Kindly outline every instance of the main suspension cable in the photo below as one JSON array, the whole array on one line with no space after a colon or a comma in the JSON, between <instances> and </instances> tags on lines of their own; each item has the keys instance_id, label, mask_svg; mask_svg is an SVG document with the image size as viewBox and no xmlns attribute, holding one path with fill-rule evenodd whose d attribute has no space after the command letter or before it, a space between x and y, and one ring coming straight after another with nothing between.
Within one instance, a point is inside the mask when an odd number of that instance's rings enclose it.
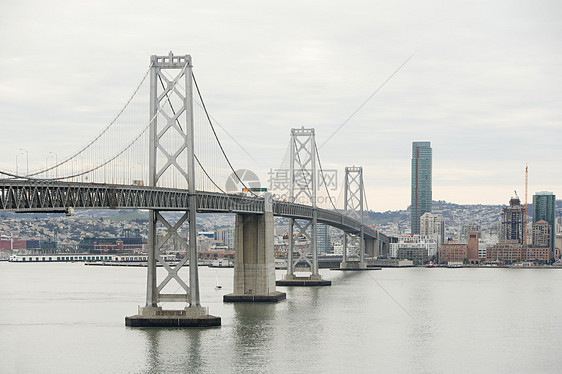
<instances>
[{"instance_id":1,"label":"main suspension cable","mask_svg":"<svg viewBox=\"0 0 562 374\"><path fill-rule=\"evenodd\" d=\"M337 209L333 202L332 197L329 192L325 178L324 172L322 166L319 154L318 149L315 142L314 146L315 144L316 155L318 159L320 170L324 184L324 185L333 209L337 211Z\"/></svg>"},{"instance_id":2,"label":"main suspension cable","mask_svg":"<svg viewBox=\"0 0 562 374\"><path fill-rule=\"evenodd\" d=\"M43 170L42 170L28 174L26 177L34 176L40 174L45 173L58 167L64 164L81 154L89 148L111 128L121 116L132 100L136 95L142 86L152 67L152 62L147 71L143 77L141 81L137 86L133 93L129 98L124 106L106 128L84 147L75 153L71 156L56 164Z\"/></svg>"},{"instance_id":3,"label":"main suspension cable","mask_svg":"<svg viewBox=\"0 0 562 374\"><path fill-rule=\"evenodd\" d=\"M74 174L60 177L52 178L47 179L50 180L59 180L70 179L85 175L92 172L97 170L113 161L124 153L133 146L136 141L146 132L157 117L164 108L160 107L145 127L126 147L116 154L111 158L99 165L90 169ZM17 179L38 180L46 180L43 178L30 178L30 176L38 174L38 173L31 174L28 176L24 176L16 175L12 173L5 172L0 170L0 174L11 176ZM184 75L187 64L186 64L174 80L172 85L176 85L180 77ZM83 150L66 160L56 165L58 166L63 164L82 152ZM52 168L42 171L44 172L52 169L55 167L50 167ZM146 74L143 79L143 81L146 77ZM97 140L101 135L96 138ZM92 141L90 145L93 143Z\"/></svg>"},{"instance_id":4,"label":"main suspension cable","mask_svg":"<svg viewBox=\"0 0 562 374\"><path fill-rule=\"evenodd\" d=\"M192 73L193 80L200 100L208 121L213 133L216 140L225 159L233 173L243 186L249 192L256 197L260 197L250 189L246 185L238 175L238 174L233 167L228 157L227 156L215 130L203 99L193 72Z\"/></svg>"}]
</instances>

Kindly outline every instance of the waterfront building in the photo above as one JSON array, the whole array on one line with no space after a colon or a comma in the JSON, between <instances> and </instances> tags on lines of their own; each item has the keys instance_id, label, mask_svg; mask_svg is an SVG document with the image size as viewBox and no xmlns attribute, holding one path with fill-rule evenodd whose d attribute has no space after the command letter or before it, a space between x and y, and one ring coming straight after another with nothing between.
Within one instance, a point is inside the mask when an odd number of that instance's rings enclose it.
<instances>
[{"instance_id":1,"label":"waterfront building","mask_svg":"<svg viewBox=\"0 0 562 374\"><path fill-rule=\"evenodd\" d=\"M502 214L502 231L499 242L492 246L486 247L486 260L489 262L499 262L510 263L526 261L531 261L541 263L548 263L552 256L551 248L546 244L550 244L549 237L551 230L550 225L544 221L535 223L532 230L533 236L533 245L524 244L523 234L525 215L525 208L521 204L517 196L511 198L509 207L504 208Z\"/></svg>"},{"instance_id":2,"label":"waterfront building","mask_svg":"<svg viewBox=\"0 0 562 374\"><path fill-rule=\"evenodd\" d=\"M542 263L548 263L550 260L550 249L547 247L537 247L524 245L515 240L505 241L498 243L492 247L488 247L486 251L486 260L489 262L503 262L508 264L511 263L525 261L532 261Z\"/></svg>"},{"instance_id":3,"label":"waterfront building","mask_svg":"<svg viewBox=\"0 0 562 374\"><path fill-rule=\"evenodd\" d=\"M397 259L406 260L412 260L414 265L421 265L427 263L429 260L427 250L426 248L406 247L402 247L398 249L397 255Z\"/></svg>"},{"instance_id":4,"label":"waterfront building","mask_svg":"<svg viewBox=\"0 0 562 374\"><path fill-rule=\"evenodd\" d=\"M560 253L562 250L562 217L556 217L555 223L554 238L554 258L560 258Z\"/></svg>"},{"instance_id":5,"label":"waterfront building","mask_svg":"<svg viewBox=\"0 0 562 374\"><path fill-rule=\"evenodd\" d=\"M437 239L435 235L428 236L420 235L399 235L397 243L390 243L390 255L392 258L413 260L415 265L421 265L429 261L433 256L437 256Z\"/></svg>"},{"instance_id":6,"label":"waterfront building","mask_svg":"<svg viewBox=\"0 0 562 374\"><path fill-rule=\"evenodd\" d=\"M25 240L20 240L17 238L8 238L3 236L0 240L0 249L3 250L13 250L26 249L27 247L27 241Z\"/></svg>"},{"instance_id":7,"label":"waterfront building","mask_svg":"<svg viewBox=\"0 0 562 374\"><path fill-rule=\"evenodd\" d=\"M533 224L537 223L538 221L543 220L547 222L551 226L550 243L550 249L554 256L554 246L555 216L555 205L556 197L552 192L542 191L536 193L533 197Z\"/></svg>"},{"instance_id":8,"label":"waterfront building","mask_svg":"<svg viewBox=\"0 0 562 374\"><path fill-rule=\"evenodd\" d=\"M486 257L486 250L487 246L490 246L494 244L490 243L487 243L483 241L481 242L479 242L478 249L478 258L481 259L485 259Z\"/></svg>"},{"instance_id":9,"label":"waterfront building","mask_svg":"<svg viewBox=\"0 0 562 374\"><path fill-rule=\"evenodd\" d=\"M230 250L234 250L235 246L235 232L234 228L222 228L218 230L217 231L217 238L219 242L220 242Z\"/></svg>"},{"instance_id":10,"label":"waterfront building","mask_svg":"<svg viewBox=\"0 0 562 374\"><path fill-rule=\"evenodd\" d=\"M471 231L475 231L479 233L482 231L481 225L479 223L473 222L468 222L470 223L462 224L461 227L459 237L459 242L462 243L467 244L468 242L469 237L468 233Z\"/></svg>"},{"instance_id":11,"label":"waterfront building","mask_svg":"<svg viewBox=\"0 0 562 374\"><path fill-rule=\"evenodd\" d=\"M432 151L430 142L412 142L412 149L411 174L411 234L420 234L420 219L423 214L427 212L431 212L432 200Z\"/></svg>"},{"instance_id":12,"label":"waterfront building","mask_svg":"<svg viewBox=\"0 0 562 374\"><path fill-rule=\"evenodd\" d=\"M469 264L480 264L479 247L479 231L468 231L467 248L467 256Z\"/></svg>"},{"instance_id":13,"label":"waterfront building","mask_svg":"<svg viewBox=\"0 0 562 374\"><path fill-rule=\"evenodd\" d=\"M515 241L518 243L523 244L524 217L524 206L520 204L520 200L518 196L510 198L509 206L503 209L502 218L502 233L500 237L500 241Z\"/></svg>"},{"instance_id":14,"label":"waterfront building","mask_svg":"<svg viewBox=\"0 0 562 374\"><path fill-rule=\"evenodd\" d=\"M198 251L209 251L216 244L215 240L206 235L198 235L196 239L197 239L197 247ZM168 247L162 247L166 249L164 250L170 251L174 249L175 248L180 248L173 245L172 245ZM171 241L169 240L169 242L173 242Z\"/></svg>"},{"instance_id":15,"label":"waterfront building","mask_svg":"<svg viewBox=\"0 0 562 374\"><path fill-rule=\"evenodd\" d=\"M442 216L438 214L434 214L430 212L425 212L420 218L420 235L424 236L437 235L437 242L438 246L444 244L445 232L445 222Z\"/></svg>"},{"instance_id":16,"label":"waterfront building","mask_svg":"<svg viewBox=\"0 0 562 374\"><path fill-rule=\"evenodd\" d=\"M140 236L140 233L138 237L134 237L130 236L126 237L100 238L102 237L86 237L82 239L78 245L78 249L85 251L99 251L103 252L114 251L141 251L146 243Z\"/></svg>"},{"instance_id":17,"label":"waterfront building","mask_svg":"<svg viewBox=\"0 0 562 374\"><path fill-rule=\"evenodd\" d=\"M540 220L533 224L532 235L532 240L533 246L540 247L547 247L552 249L552 241L551 243L552 237L552 228L550 224L544 220Z\"/></svg>"},{"instance_id":18,"label":"waterfront building","mask_svg":"<svg viewBox=\"0 0 562 374\"><path fill-rule=\"evenodd\" d=\"M468 244L444 244L439 247L439 254L438 258L440 263L457 262L463 262L467 259L468 255Z\"/></svg>"}]
</instances>

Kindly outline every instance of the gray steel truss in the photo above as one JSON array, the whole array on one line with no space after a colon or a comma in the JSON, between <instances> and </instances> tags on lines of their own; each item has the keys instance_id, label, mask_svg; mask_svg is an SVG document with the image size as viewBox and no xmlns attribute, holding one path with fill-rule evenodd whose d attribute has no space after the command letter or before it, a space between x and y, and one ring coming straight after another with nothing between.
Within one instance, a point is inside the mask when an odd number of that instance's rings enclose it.
<instances>
[{"instance_id":1,"label":"gray steel truss","mask_svg":"<svg viewBox=\"0 0 562 374\"><path fill-rule=\"evenodd\" d=\"M289 201L294 202L310 203L312 215L309 220L304 222L298 221L292 217L289 221L289 242L287 254L287 275L293 275L296 265L302 262L310 268L312 275L318 275L317 232L318 213L316 195L316 187L317 183L315 133L314 129L299 128L301 129L291 129L290 150L290 190ZM297 237L305 237L310 245L298 249L298 255L294 259L294 239L295 228Z\"/></svg>"},{"instance_id":2,"label":"gray steel truss","mask_svg":"<svg viewBox=\"0 0 562 374\"><path fill-rule=\"evenodd\" d=\"M358 257L359 261L363 262L365 255L364 230L364 212L363 203L364 193L363 174L362 167L353 167L345 167L344 203L344 211L347 216L359 222L361 225L359 232L350 233L346 231L344 236L343 257L343 262L347 262L347 257Z\"/></svg>"},{"instance_id":3,"label":"gray steel truss","mask_svg":"<svg viewBox=\"0 0 562 374\"><path fill-rule=\"evenodd\" d=\"M189 192L185 190L159 187L117 185L65 182L0 180L0 211L27 213L41 212L50 213L63 213L70 209L152 209L168 211L190 211ZM243 213L264 214L264 198L255 198L242 195L198 191L195 196L196 211L203 213ZM357 220L339 212L317 208L317 221L351 233L360 233L361 223ZM314 209L308 205L273 200L273 211L275 216L304 220L312 220ZM364 227L365 238L387 240L385 235L369 227Z\"/></svg>"},{"instance_id":4,"label":"gray steel truss","mask_svg":"<svg viewBox=\"0 0 562 374\"><path fill-rule=\"evenodd\" d=\"M196 205L194 154L193 107L192 98L192 67L191 56L174 56L171 51L168 56L151 56L150 89L149 167L149 186L155 188L165 181L168 176L177 176L183 186L187 186L187 196L182 196L188 208L179 221L173 224L167 221L160 212L164 210L152 207L149 212L148 262L146 308L158 307L158 303L174 301L189 303L189 307L200 308L200 300L197 261L196 218L196 210L188 207ZM185 251L185 257L174 267L169 266L160 256L162 246L170 239L181 245ZM181 288L184 293L163 293L163 289L173 279ZM188 244L178 235L178 230L187 219L189 228ZM181 279L177 272L189 261L189 285ZM167 276L159 283L157 277L157 262L167 270ZM167 232L162 240L157 239L157 225L162 224ZM181 89L181 80L185 89Z\"/></svg>"}]
</instances>

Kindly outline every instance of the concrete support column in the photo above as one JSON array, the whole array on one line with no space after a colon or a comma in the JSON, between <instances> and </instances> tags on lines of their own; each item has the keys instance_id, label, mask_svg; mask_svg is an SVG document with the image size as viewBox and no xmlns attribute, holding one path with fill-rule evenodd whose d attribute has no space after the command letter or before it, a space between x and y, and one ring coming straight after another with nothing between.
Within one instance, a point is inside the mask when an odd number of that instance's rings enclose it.
<instances>
[{"instance_id":1,"label":"concrete support column","mask_svg":"<svg viewBox=\"0 0 562 374\"><path fill-rule=\"evenodd\" d=\"M292 275L294 275L293 252L294 250L294 237L293 239L294 231L294 219L290 217L289 222L288 237L289 243L288 241L287 256L287 274Z\"/></svg>"},{"instance_id":2,"label":"concrete support column","mask_svg":"<svg viewBox=\"0 0 562 374\"><path fill-rule=\"evenodd\" d=\"M377 240L368 238L365 238L365 251L366 255L372 258L375 258L379 256L378 249Z\"/></svg>"},{"instance_id":3,"label":"concrete support column","mask_svg":"<svg viewBox=\"0 0 562 374\"><path fill-rule=\"evenodd\" d=\"M237 214L235 225L235 252L234 285L233 293L224 296L223 301L228 302L276 302L286 298L286 294L276 291L274 255L273 247L274 239L274 224L272 210L267 209L267 204L264 214Z\"/></svg>"},{"instance_id":4,"label":"concrete support column","mask_svg":"<svg viewBox=\"0 0 562 374\"><path fill-rule=\"evenodd\" d=\"M347 260L347 252L348 240L348 236L346 232L345 231L343 236L342 251L342 262L346 262Z\"/></svg>"}]
</instances>

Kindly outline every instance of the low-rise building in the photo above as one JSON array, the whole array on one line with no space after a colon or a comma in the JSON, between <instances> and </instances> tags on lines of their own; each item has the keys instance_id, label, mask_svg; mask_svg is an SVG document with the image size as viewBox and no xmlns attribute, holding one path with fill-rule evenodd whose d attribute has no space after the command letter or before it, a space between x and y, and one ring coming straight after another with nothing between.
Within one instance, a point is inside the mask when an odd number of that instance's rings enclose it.
<instances>
[{"instance_id":1,"label":"low-rise building","mask_svg":"<svg viewBox=\"0 0 562 374\"><path fill-rule=\"evenodd\" d=\"M413 261L414 265L421 265L427 263L429 260L428 256L427 249L423 247L406 247L398 249L397 258L400 259L405 259Z\"/></svg>"},{"instance_id":2,"label":"low-rise building","mask_svg":"<svg viewBox=\"0 0 562 374\"><path fill-rule=\"evenodd\" d=\"M438 258L440 263L457 262L464 262L466 258L468 258L468 244L444 244L439 247L439 254Z\"/></svg>"},{"instance_id":3,"label":"low-rise building","mask_svg":"<svg viewBox=\"0 0 562 374\"><path fill-rule=\"evenodd\" d=\"M532 261L542 263L548 263L550 260L550 256L551 252L549 247L539 247L522 245L516 240L502 241L491 247L488 247L486 251L486 262L496 262L498 261L506 263L511 263L525 261Z\"/></svg>"},{"instance_id":4,"label":"low-rise building","mask_svg":"<svg viewBox=\"0 0 562 374\"><path fill-rule=\"evenodd\" d=\"M415 265L421 265L428 262L433 256L437 256L437 235L399 235L397 243L390 243L390 256L393 258L413 260Z\"/></svg>"}]
</instances>

